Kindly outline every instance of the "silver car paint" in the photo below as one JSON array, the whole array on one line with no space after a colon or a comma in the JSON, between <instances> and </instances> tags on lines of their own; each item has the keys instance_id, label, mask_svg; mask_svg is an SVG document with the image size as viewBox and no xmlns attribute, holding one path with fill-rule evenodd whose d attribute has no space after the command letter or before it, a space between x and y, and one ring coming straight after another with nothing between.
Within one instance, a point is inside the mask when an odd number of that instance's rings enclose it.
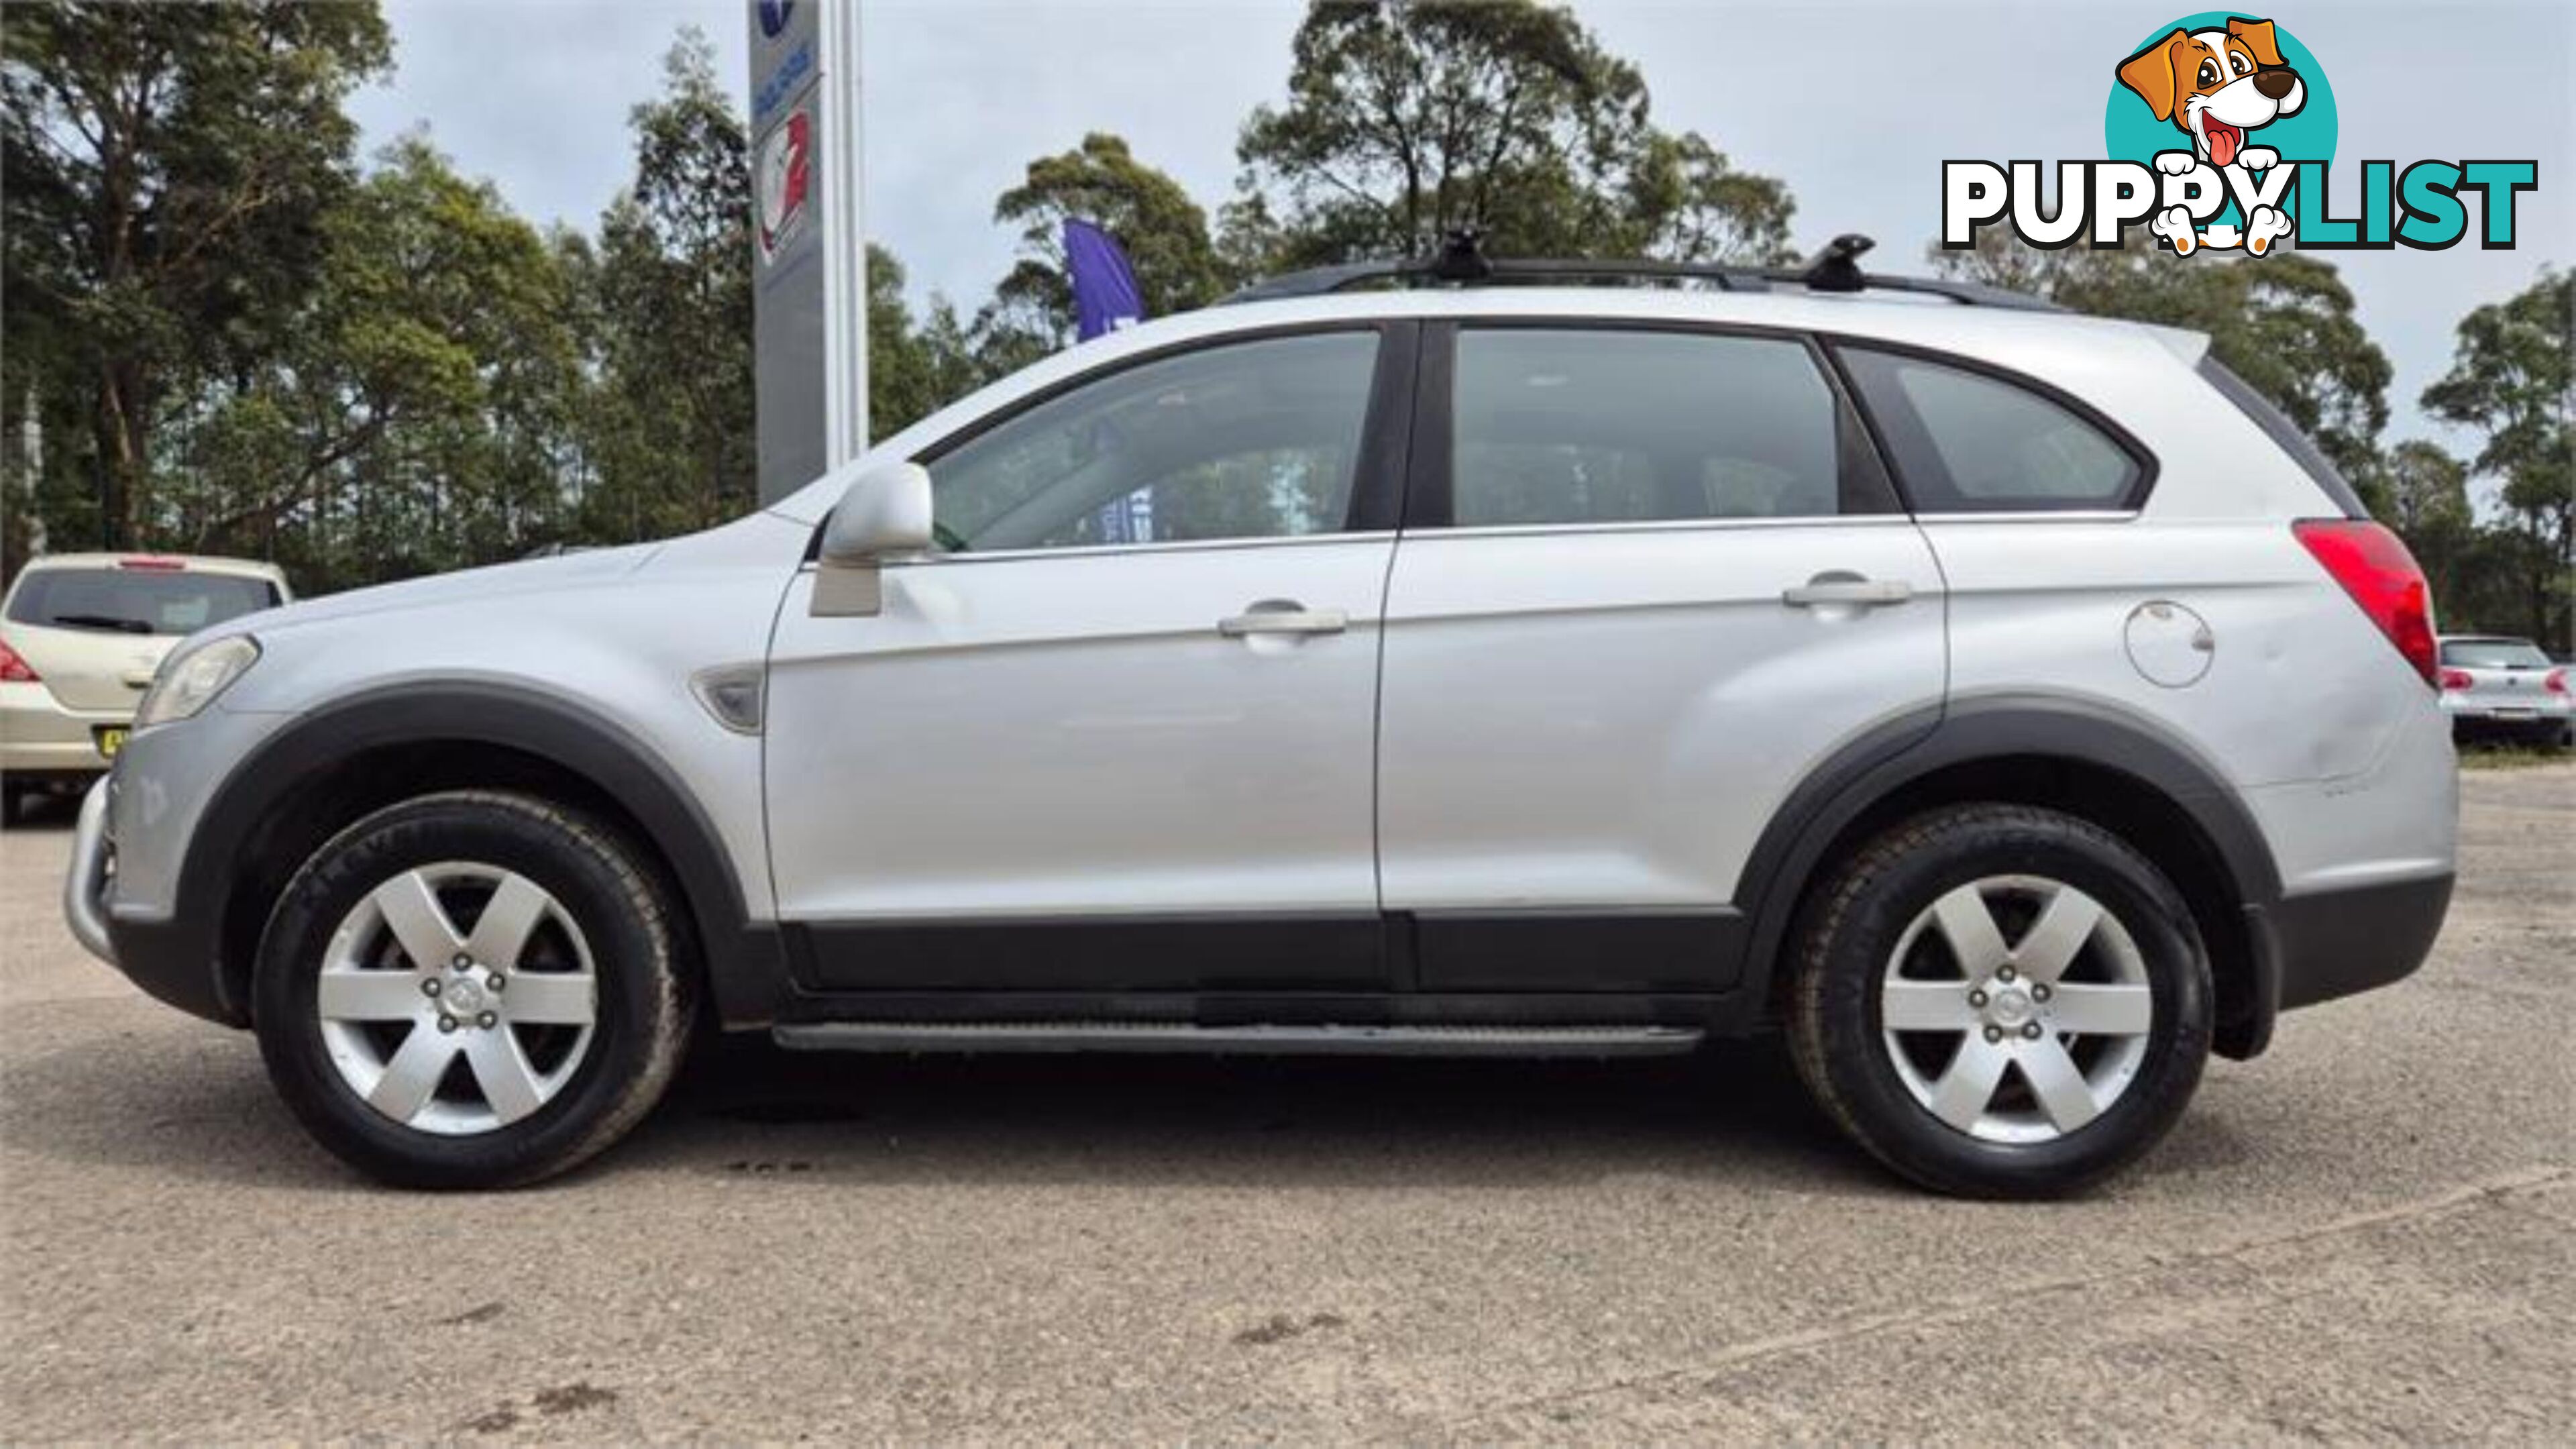
<instances>
[{"instance_id":1,"label":"silver car paint","mask_svg":"<svg viewBox=\"0 0 2576 1449\"><path fill-rule=\"evenodd\" d=\"M1227 546L1143 546L955 556L887 569L881 618L810 616L811 571L792 588L771 653L768 793L778 902L789 918L1376 909L1372 760L1378 669L1378 619L1394 538L1382 533ZM1218 625L1265 602L1345 615L1341 633L1225 637Z\"/></svg>"},{"instance_id":2,"label":"silver car paint","mask_svg":"<svg viewBox=\"0 0 2576 1449\"><path fill-rule=\"evenodd\" d=\"M642 743L692 794L715 826L754 918L772 914L759 781L762 741L722 727L690 693L690 676L712 665L761 659L782 594L810 537L810 529L764 513L665 544L574 555L463 572L297 604L195 636L200 641L238 632L253 634L262 644L262 658L201 716L134 735L110 822L120 872L111 909L122 915L167 916L186 829L228 766L290 716L360 692L409 685L478 680L567 701L597 714Z\"/></svg>"},{"instance_id":3,"label":"silver car paint","mask_svg":"<svg viewBox=\"0 0 2576 1449\"><path fill-rule=\"evenodd\" d=\"M2192 372L2202 338L2112 321L1859 297L1515 289L1376 294L1204 310L1087 342L940 412L759 516L665 545L486 570L299 606L246 623L267 652L207 716L136 736L116 806L117 910L167 911L171 865L209 785L280 716L393 682L477 678L574 699L606 715L659 754L715 821L755 918L1342 905L1372 893L1357 803L1375 789L1363 707L1376 667L1379 580L1391 565L1384 836L1386 904L1723 900L1761 815L1833 740L1940 692L1929 631L1945 609L1947 693L2038 692L2104 699L2160 722L2239 789L2296 891L2446 869L2452 853L2451 756L2434 697L2291 536L2288 519L2335 512L2310 481ZM1635 318L1821 330L1940 348L2041 377L2120 419L2163 463L2151 503L2138 517L1926 518L1920 524L1710 527L1225 548L1173 546L927 561L890 570L886 620L811 620L798 561L847 480L1043 388L1163 346L1259 326L1412 314ZM2125 620L2154 599L2184 603L2211 624L2212 668L2180 690L2144 678L2123 646ZM688 693L692 674L767 654L776 627L766 791L762 739L722 729ZM1762 602L1786 582L1845 565L1912 583L1913 603L1839 622ZM1215 632L1218 617L1270 596L1347 610L1349 630L1267 651ZM1553 751L1486 728L1496 706L1541 718ZM1606 592L1568 591L1577 557L1637 570ZM1721 590L1686 582L1702 551L1742 577ZM1147 782L1180 758L1196 804ZM1562 840L1527 833L1547 811L1567 822ZM1727 617L1758 622L1758 635L1718 638ZM1542 625L1506 639L1513 616Z\"/></svg>"},{"instance_id":4,"label":"silver car paint","mask_svg":"<svg viewBox=\"0 0 2576 1449\"><path fill-rule=\"evenodd\" d=\"M1468 529L1405 539L1390 586L1380 735L1380 859L1388 909L1721 905L1727 902L1756 839L1796 783L1853 736L1904 714L1937 708L1944 692L1943 583L1930 551L1911 520L1894 516L1820 521L1583 529ZM1910 586L1911 599L1888 607L1789 608L1782 593L1829 572Z\"/></svg>"}]
</instances>

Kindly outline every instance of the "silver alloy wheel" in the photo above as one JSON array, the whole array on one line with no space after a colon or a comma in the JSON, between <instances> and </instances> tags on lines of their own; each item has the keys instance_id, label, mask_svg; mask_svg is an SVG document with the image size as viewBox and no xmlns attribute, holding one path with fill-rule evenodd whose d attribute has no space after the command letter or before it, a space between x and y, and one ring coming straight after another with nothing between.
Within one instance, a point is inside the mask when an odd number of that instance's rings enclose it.
<instances>
[{"instance_id":1,"label":"silver alloy wheel","mask_svg":"<svg viewBox=\"0 0 2576 1449\"><path fill-rule=\"evenodd\" d=\"M2093 897L2065 883L2032 875L1987 877L1949 891L1914 917L1887 961L1879 996L1885 1049L1913 1097L1947 1126L1984 1141L2043 1143L2079 1130L2109 1109L2128 1088L2144 1058L2155 1011L2143 955L2119 919Z\"/></svg>"},{"instance_id":2,"label":"silver alloy wheel","mask_svg":"<svg viewBox=\"0 0 2576 1449\"><path fill-rule=\"evenodd\" d=\"M538 884L499 865L446 861L408 870L380 884L346 914L329 942L317 985L317 1014L327 1053L346 1085L379 1114L416 1130L453 1137L494 1131L533 1114L563 1090L587 1055L596 1033L597 977L588 945L570 913Z\"/></svg>"}]
</instances>

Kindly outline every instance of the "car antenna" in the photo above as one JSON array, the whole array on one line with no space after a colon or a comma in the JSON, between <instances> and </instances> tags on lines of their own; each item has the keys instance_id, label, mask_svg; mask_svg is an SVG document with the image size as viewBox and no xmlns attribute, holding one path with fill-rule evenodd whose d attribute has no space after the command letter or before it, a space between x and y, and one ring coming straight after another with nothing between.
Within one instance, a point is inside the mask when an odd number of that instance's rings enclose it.
<instances>
[{"instance_id":1,"label":"car antenna","mask_svg":"<svg viewBox=\"0 0 2576 1449\"><path fill-rule=\"evenodd\" d=\"M1868 284L1858 265L1858 258L1875 247L1874 239L1858 233L1847 233L1834 237L1803 273L1803 281L1811 290L1829 292L1855 292L1863 290Z\"/></svg>"}]
</instances>

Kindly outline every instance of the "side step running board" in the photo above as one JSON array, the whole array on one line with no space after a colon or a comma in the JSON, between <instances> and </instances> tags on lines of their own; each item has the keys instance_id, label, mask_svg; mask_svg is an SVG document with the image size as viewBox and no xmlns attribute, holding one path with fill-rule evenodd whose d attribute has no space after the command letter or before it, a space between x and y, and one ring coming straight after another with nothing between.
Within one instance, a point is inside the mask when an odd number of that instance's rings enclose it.
<instances>
[{"instance_id":1,"label":"side step running board","mask_svg":"<svg viewBox=\"0 0 2576 1449\"><path fill-rule=\"evenodd\" d=\"M1147 1022L969 1023L833 1022L776 1026L771 1035L780 1046L796 1050L883 1053L1204 1053L1288 1056L1331 1055L1392 1055L1466 1057L1597 1057L1668 1055L1689 1052L1703 1041L1701 1029L1669 1026L1465 1027L1382 1025L1316 1026L1255 1025L1221 1026Z\"/></svg>"}]
</instances>

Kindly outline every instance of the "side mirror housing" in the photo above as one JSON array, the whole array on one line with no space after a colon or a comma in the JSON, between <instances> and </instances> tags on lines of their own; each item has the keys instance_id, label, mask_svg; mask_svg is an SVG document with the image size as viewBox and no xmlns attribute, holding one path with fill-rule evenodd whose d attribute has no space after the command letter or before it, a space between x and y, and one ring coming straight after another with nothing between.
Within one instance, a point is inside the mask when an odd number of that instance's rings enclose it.
<instances>
[{"instance_id":1,"label":"side mirror housing","mask_svg":"<svg viewBox=\"0 0 2576 1449\"><path fill-rule=\"evenodd\" d=\"M888 558L927 551L933 544L933 509L931 481L926 469L907 460L871 469L854 478L826 523L821 543L812 613L819 615L875 615L882 609L880 566Z\"/></svg>"}]
</instances>

